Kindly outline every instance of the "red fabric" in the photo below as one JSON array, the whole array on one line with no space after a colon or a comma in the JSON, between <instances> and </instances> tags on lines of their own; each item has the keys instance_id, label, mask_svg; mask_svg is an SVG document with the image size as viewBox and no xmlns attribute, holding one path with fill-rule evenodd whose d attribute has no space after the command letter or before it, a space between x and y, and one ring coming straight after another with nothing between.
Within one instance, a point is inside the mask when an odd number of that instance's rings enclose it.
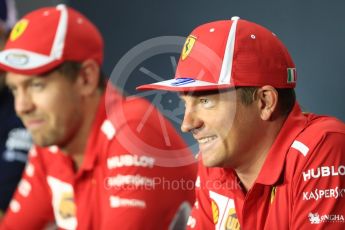
<instances>
[{"instance_id":1,"label":"red fabric","mask_svg":"<svg viewBox=\"0 0 345 230\"><path fill-rule=\"evenodd\" d=\"M199 162L199 169L196 192L196 201L188 222L189 229L266 229L291 229L295 230L304 229L345 229L345 125L341 122L333 118L324 116L317 116L313 114L302 114L298 105L296 104L276 139L252 188L245 194L240 186L235 172L229 169L219 168L206 168ZM297 147L295 141L301 143L309 149Z\"/></svg>"}]
</instances>

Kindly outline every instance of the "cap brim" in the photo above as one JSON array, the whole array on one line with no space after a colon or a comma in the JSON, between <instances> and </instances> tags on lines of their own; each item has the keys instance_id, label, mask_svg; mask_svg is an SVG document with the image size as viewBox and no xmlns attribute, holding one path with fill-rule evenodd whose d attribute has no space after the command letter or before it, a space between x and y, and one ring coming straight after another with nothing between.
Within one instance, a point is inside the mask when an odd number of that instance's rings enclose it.
<instances>
[{"instance_id":1,"label":"cap brim","mask_svg":"<svg viewBox=\"0 0 345 230\"><path fill-rule=\"evenodd\" d=\"M38 75L48 71L61 64L63 60L56 59L52 57L32 52L26 50L16 49L3 50L5 51L0 52L0 69L1 69L7 72L13 72L21 74L32 75Z\"/></svg>"},{"instance_id":2,"label":"cap brim","mask_svg":"<svg viewBox=\"0 0 345 230\"><path fill-rule=\"evenodd\" d=\"M180 84L176 84L176 79L170 79L172 80L168 80L151 84L142 85L136 88L138 90L158 90L173 91L177 92L198 91L202 91L215 90L231 88L234 86L227 84L217 84L204 81L196 80L189 82Z\"/></svg>"}]
</instances>

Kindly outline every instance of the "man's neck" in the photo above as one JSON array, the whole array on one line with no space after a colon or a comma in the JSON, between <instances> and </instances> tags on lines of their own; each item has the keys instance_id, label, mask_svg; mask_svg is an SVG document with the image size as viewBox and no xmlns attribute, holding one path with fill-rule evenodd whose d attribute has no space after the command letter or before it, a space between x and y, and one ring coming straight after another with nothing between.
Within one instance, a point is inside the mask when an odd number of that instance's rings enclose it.
<instances>
[{"instance_id":1,"label":"man's neck","mask_svg":"<svg viewBox=\"0 0 345 230\"><path fill-rule=\"evenodd\" d=\"M248 153L243 155L248 156L239 166L235 168L236 173L242 184L246 192L250 190L258 176L266 159L270 149L274 142L286 118L282 118L260 130L265 130L265 134L264 132L263 136L261 131L262 138L256 143L253 146Z\"/></svg>"},{"instance_id":2,"label":"man's neck","mask_svg":"<svg viewBox=\"0 0 345 230\"><path fill-rule=\"evenodd\" d=\"M81 126L76 136L65 146L61 148L63 152L72 157L75 164L76 170L78 170L82 164L85 156L85 150L90 132L96 115L97 113L102 94L98 92L96 95L88 99L85 103L85 108L83 112L83 121Z\"/></svg>"}]
</instances>

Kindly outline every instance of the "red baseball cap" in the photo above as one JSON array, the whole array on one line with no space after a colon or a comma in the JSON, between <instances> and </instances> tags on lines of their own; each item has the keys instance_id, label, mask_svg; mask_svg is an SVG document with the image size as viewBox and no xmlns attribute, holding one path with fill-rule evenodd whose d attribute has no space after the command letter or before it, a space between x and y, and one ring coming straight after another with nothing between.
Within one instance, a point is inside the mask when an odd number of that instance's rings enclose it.
<instances>
[{"instance_id":1,"label":"red baseball cap","mask_svg":"<svg viewBox=\"0 0 345 230\"><path fill-rule=\"evenodd\" d=\"M257 86L270 85L277 88L294 88L296 84L296 69L292 59L286 48L276 35L267 29L257 24L241 19L238 17L234 17L230 20L226 20L211 22L197 27L187 38L182 50L176 71L175 78L170 80L140 86L136 89L143 90L148 90L152 89L174 91L199 91L231 88L237 86Z\"/></svg>"},{"instance_id":2,"label":"red baseball cap","mask_svg":"<svg viewBox=\"0 0 345 230\"><path fill-rule=\"evenodd\" d=\"M87 59L94 59L100 66L103 61L103 40L101 35L97 28L84 16L79 12L64 5L60 4L55 7L47 7L36 10L28 14L16 23L2 52L0 52L0 69L10 72L31 75L38 75L50 70L66 61L83 61Z\"/></svg>"}]
</instances>

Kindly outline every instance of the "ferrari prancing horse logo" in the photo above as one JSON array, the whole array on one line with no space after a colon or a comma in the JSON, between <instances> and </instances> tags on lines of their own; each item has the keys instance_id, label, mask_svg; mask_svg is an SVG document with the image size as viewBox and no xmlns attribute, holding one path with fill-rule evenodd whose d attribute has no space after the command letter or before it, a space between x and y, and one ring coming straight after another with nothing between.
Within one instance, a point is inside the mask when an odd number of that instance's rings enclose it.
<instances>
[{"instance_id":1,"label":"ferrari prancing horse logo","mask_svg":"<svg viewBox=\"0 0 345 230\"><path fill-rule=\"evenodd\" d=\"M188 36L185 42L182 50L181 59L184 60L187 58L191 51L196 41L196 37L195 37L191 35L189 36Z\"/></svg>"},{"instance_id":2,"label":"ferrari prancing horse logo","mask_svg":"<svg viewBox=\"0 0 345 230\"><path fill-rule=\"evenodd\" d=\"M24 32L26 29L29 23L30 22L26 19L23 19L21 20L15 24L15 25L11 32L10 37L10 41L13 41L20 37Z\"/></svg>"}]
</instances>

